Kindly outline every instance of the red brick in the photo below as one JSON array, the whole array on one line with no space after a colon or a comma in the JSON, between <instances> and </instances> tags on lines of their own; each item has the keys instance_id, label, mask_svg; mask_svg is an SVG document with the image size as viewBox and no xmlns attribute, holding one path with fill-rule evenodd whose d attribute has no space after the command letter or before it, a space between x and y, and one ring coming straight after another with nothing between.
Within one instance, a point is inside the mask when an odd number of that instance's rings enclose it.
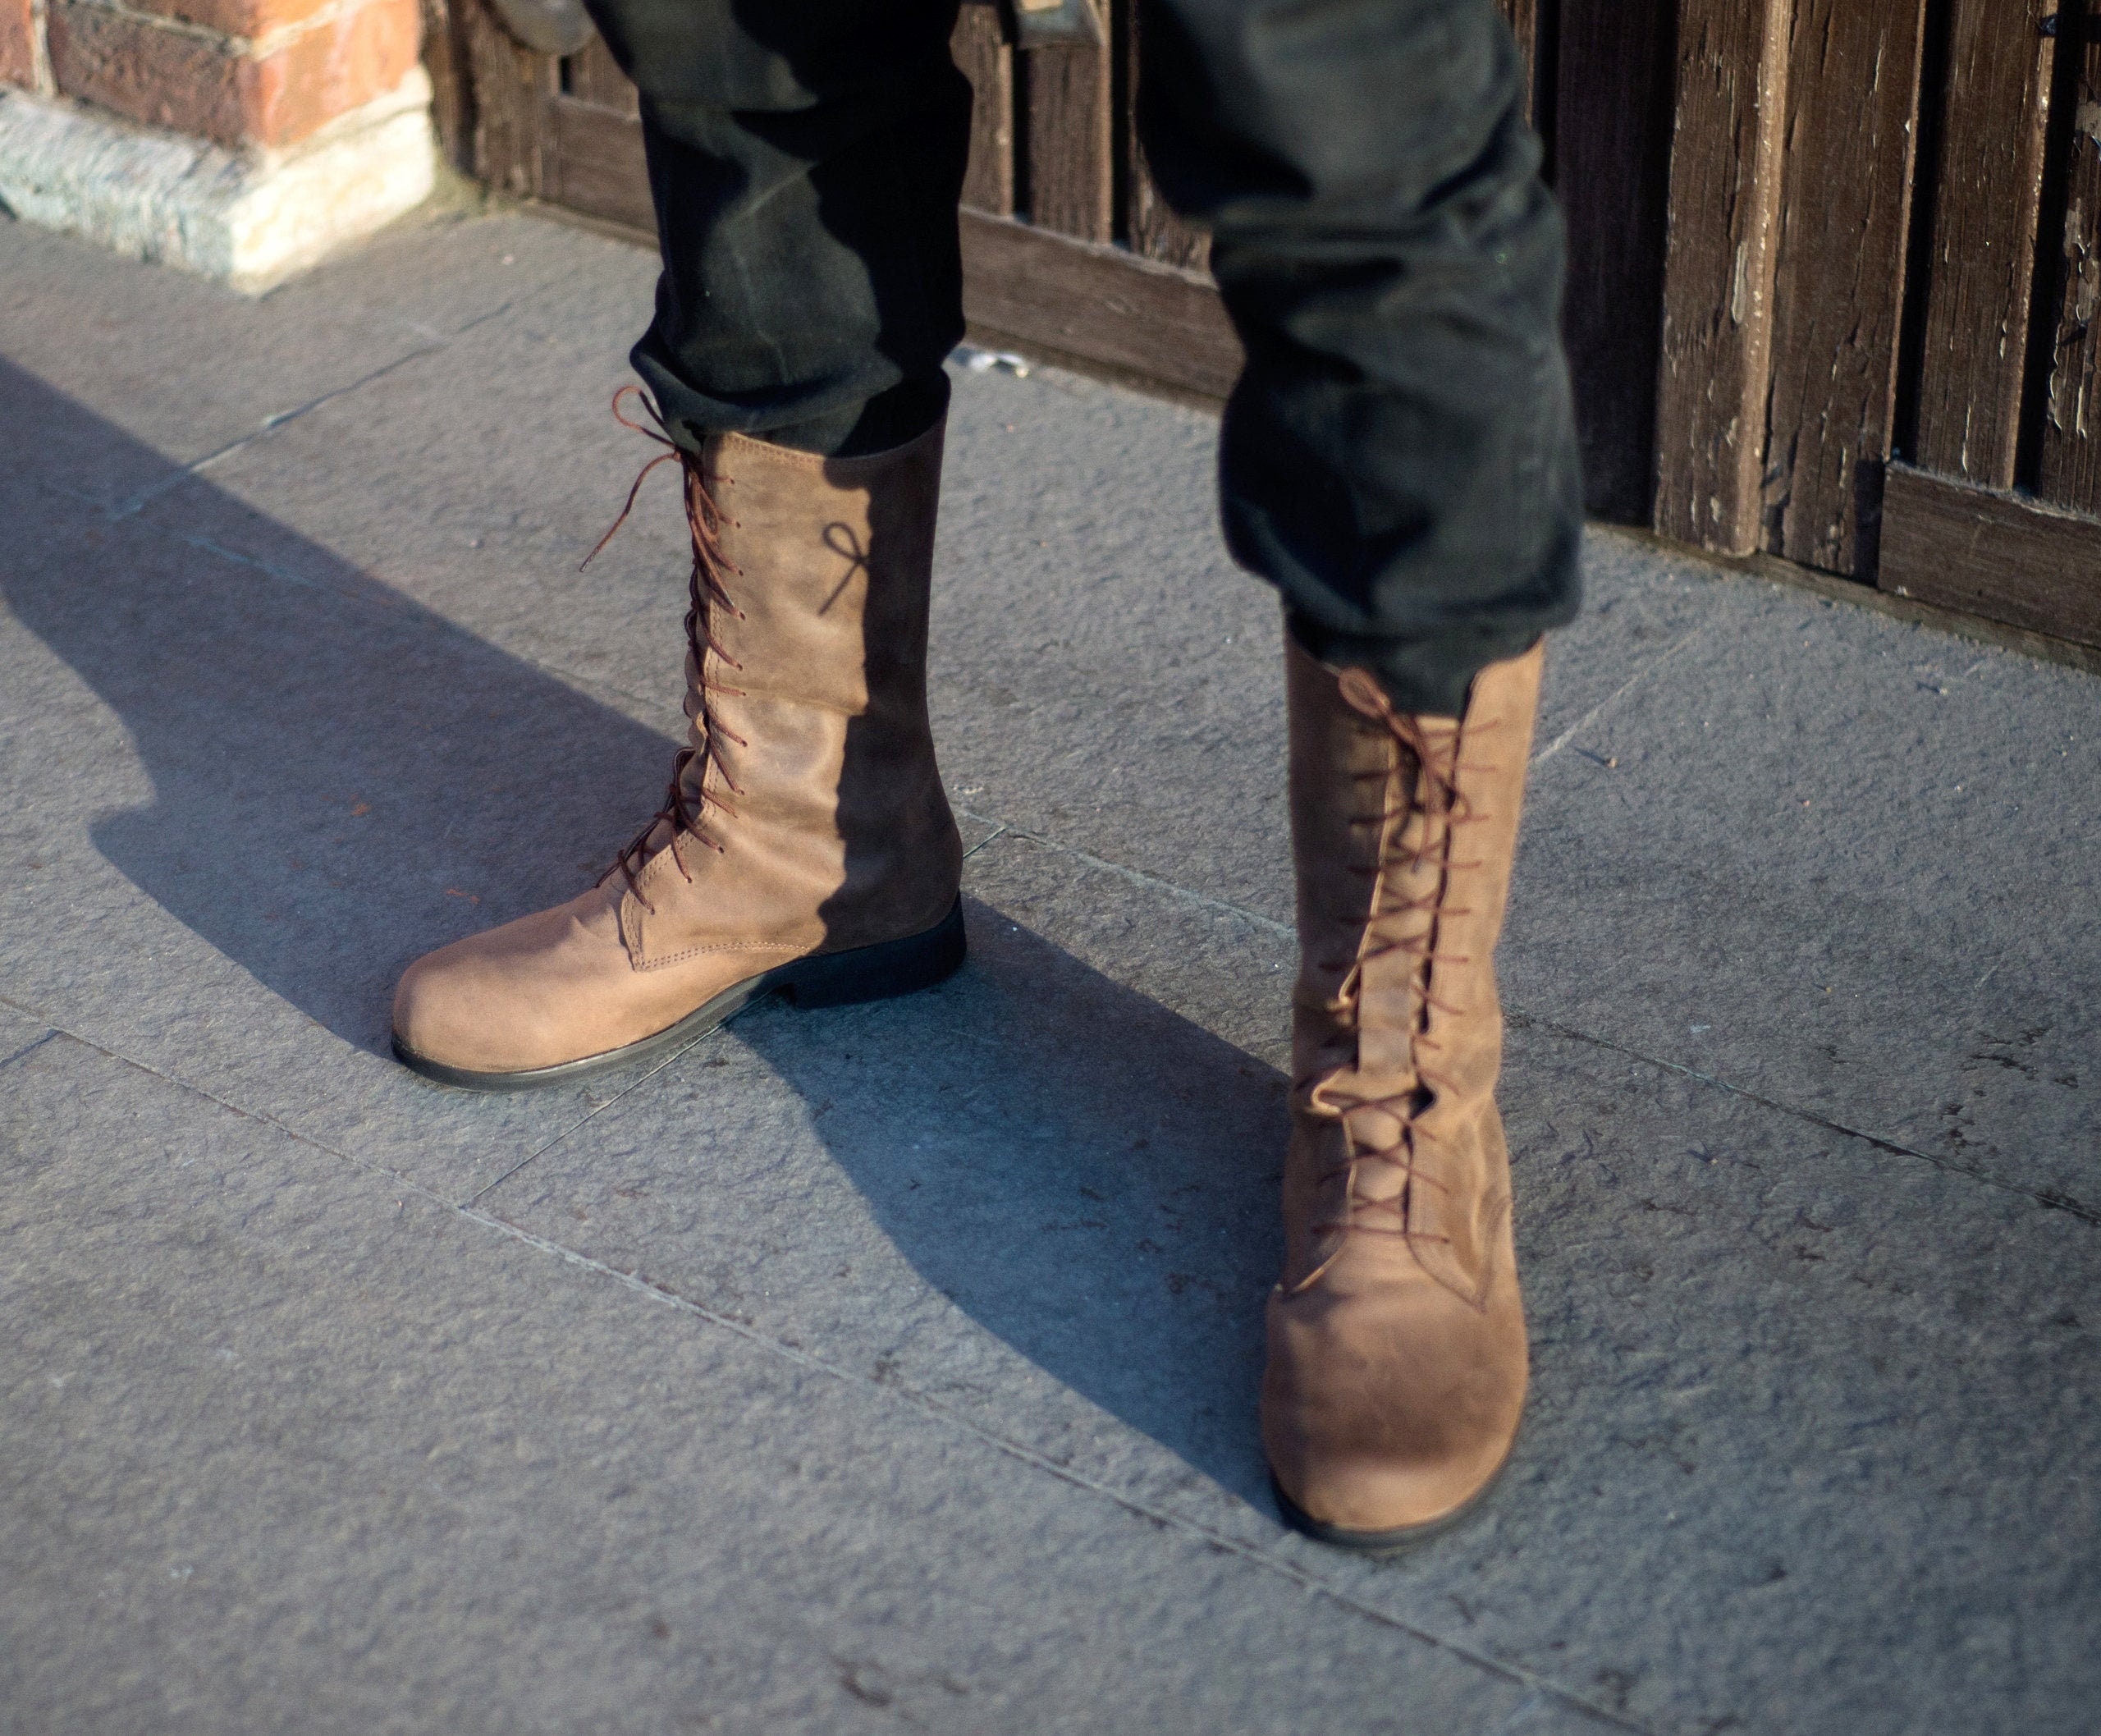
<instances>
[{"instance_id":1,"label":"red brick","mask_svg":"<svg viewBox=\"0 0 2101 1736\"><path fill-rule=\"evenodd\" d=\"M240 144L245 135L237 60L209 42L156 28L92 5L53 4L48 16L53 71L60 90L145 123L227 144Z\"/></svg>"},{"instance_id":2,"label":"red brick","mask_svg":"<svg viewBox=\"0 0 2101 1736\"><path fill-rule=\"evenodd\" d=\"M353 11L295 36L286 47L260 59L231 52L230 47L72 0L61 0L51 8L50 46L54 73L61 91L149 124L225 144L287 145L309 135L327 122L398 85L416 62L420 29L419 0L369 0Z\"/></svg>"},{"instance_id":3,"label":"red brick","mask_svg":"<svg viewBox=\"0 0 2101 1736\"><path fill-rule=\"evenodd\" d=\"M419 0L369 0L355 11L302 34L281 52L254 62L244 82L254 138L264 144L282 145L307 136L327 122L398 86L417 64L420 46L421 13Z\"/></svg>"},{"instance_id":4,"label":"red brick","mask_svg":"<svg viewBox=\"0 0 2101 1736\"><path fill-rule=\"evenodd\" d=\"M34 84L34 23L30 0L0 0L0 81L28 88Z\"/></svg>"},{"instance_id":5,"label":"red brick","mask_svg":"<svg viewBox=\"0 0 2101 1736\"><path fill-rule=\"evenodd\" d=\"M304 20L329 4L332 0L127 0L131 8L190 22L234 36L252 39L263 36L273 30Z\"/></svg>"}]
</instances>

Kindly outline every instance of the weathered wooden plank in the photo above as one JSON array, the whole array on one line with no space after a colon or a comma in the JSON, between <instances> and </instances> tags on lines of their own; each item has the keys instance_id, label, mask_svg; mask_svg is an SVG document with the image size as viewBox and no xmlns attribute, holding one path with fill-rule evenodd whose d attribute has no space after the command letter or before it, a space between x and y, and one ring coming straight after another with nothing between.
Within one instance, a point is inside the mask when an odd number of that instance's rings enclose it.
<instances>
[{"instance_id":1,"label":"weathered wooden plank","mask_svg":"<svg viewBox=\"0 0 2101 1736\"><path fill-rule=\"evenodd\" d=\"M1892 450L1925 16L1925 0L1796 0L1788 78L1787 149L1774 300L1772 372L1765 465L1765 547L1792 560L1849 576L1873 575L1882 472Z\"/></svg>"},{"instance_id":2,"label":"weathered wooden plank","mask_svg":"<svg viewBox=\"0 0 2101 1736\"><path fill-rule=\"evenodd\" d=\"M559 95L549 99L546 116L545 179L542 196L550 202L615 223L654 233L655 220L639 119L608 105Z\"/></svg>"},{"instance_id":3,"label":"weathered wooden plank","mask_svg":"<svg viewBox=\"0 0 2101 1736\"><path fill-rule=\"evenodd\" d=\"M2022 495L1994 491L1892 464L1886 481L1879 589L2084 644L2101 645L2101 520L2062 512Z\"/></svg>"},{"instance_id":4,"label":"weathered wooden plank","mask_svg":"<svg viewBox=\"0 0 2101 1736\"><path fill-rule=\"evenodd\" d=\"M1772 295L1792 0L1681 0L1674 129L1667 212L1664 315L1657 416L1658 481L1654 524L1659 533L1727 552L1749 553L1758 546L1772 332Z\"/></svg>"},{"instance_id":5,"label":"weathered wooden plank","mask_svg":"<svg viewBox=\"0 0 2101 1736\"><path fill-rule=\"evenodd\" d=\"M463 39L455 23L450 0L421 0L423 37L420 55L433 85L433 121L446 162L464 173L474 173L471 80L467 71Z\"/></svg>"},{"instance_id":6,"label":"weathered wooden plank","mask_svg":"<svg viewBox=\"0 0 2101 1736\"><path fill-rule=\"evenodd\" d=\"M491 15L482 0L459 0L466 53L474 88L474 160L479 179L521 199L539 197L543 189L542 148L543 108L552 88L556 62L520 47Z\"/></svg>"},{"instance_id":7,"label":"weathered wooden plank","mask_svg":"<svg viewBox=\"0 0 2101 1736\"><path fill-rule=\"evenodd\" d=\"M1114 121L1110 57L1105 48L1060 45L1032 48L1018 57L1026 109L1026 198L1029 218L1040 227L1089 241L1108 242L1114 235Z\"/></svg>"},{"instance_id":8,"label":"weathered wooden plank","mask_svg":"<svg viewBox=\"0 0 2101 1736\"><path fill-rule=\"evenodd\" d=\"M2002 488L2012 485L2020 434L2050 92L2052 56L2043 22L2056 12L2058 0L1951 0L1933 210L1919 218L1932 224L1914 457L1920 467Z\"/></svg>"},{"instance_id":9,"label":"weathered wooden plank","mask_svg":"<svg viewBox=\"0 0 2101 1736\"><path fill-rule=\"evenodd\" d=\"M1124 232L1133 250L1170 265L1199 271L1207 268L1210 247L1209 233L1183 220L1162 198L1147 167L1137 127L1137 93L1143 75L1143 53L1138 6L1127 3L1122 8L1126 75L1120 115L1124 163L1127 166Z\"/></svg>"},{"instance_id":10,"label":"weathered wooden plank","mask_svg":"<svg viewBox=\"0 0 2101 1736\"><path fill-rule=\"evenodd\" d=\"M2077 55L2076 103L2068 138L2071 158L2066 176L2061 296L2057 307L2045 420L2041 436L2037 492L2043 498L2075 510L2101 515L2101 41L2090 38L2084 44L2066 41L2059 51ZM2090 22L2095 8L2078 9Z\"/></svg>"},{"instance_id":11,"label":"weathered wooden plank","mask_svg":"<svg viewBox=\"0 0 2101 1736\"><path fill-rule=\"evenodd\" d=\"M996 7L974 0L962 7L951 45L955 62L971 83L974 96L969 159L960 202L967 207L1002 216L1011 214L1015 208L1014 73L1013 49L1004 39Z\"/></svg>"},{"instance_id":12,"label":"weathered wooden plank","mask_svg":"<svg viewBox=\"0 0 2101 1736\"><path fill-rule=\"evenodd\" d=\"M575 100L611 109L632 118L639 119L639 93L619 66L602 38L594 34L581 49L565 61L561 84L564 93Z\"/></svg>"},{"instance_id":13,"label":"weathered wooden plank","mask_svg":"<svg viewBox=\"0 0 2101 1736\"><path fill-rule=\"evenodd\" d=\"M1656 398L1663 321L1664 262L1670 164L1675 0L1562 0L1559 17L1556 181L1569 231L1569 278L1564 317L1590 509L1600 516L1631 523L1649 523L1655 501Z\"/></svg>"},{"instance_id":14,"label":"weathered wooden plank","mask_svg":"<svg viewBox=\"0 0 2101 1736\"><path fill-rule=\"evenodd\" d=\"M1112 245L1082 242L1029 224L965 212L962 215L965 314L973 329L1046 347L1077 360L1151 378L1208 397L1224 398L1241 369L1242 351L1215 286L1199 274L1159 264Z\"/></svg>"},{"instance_id":15,"label":"weathered wooden plank","mask_svg":"<svg viewBox=\"0 0 2101 1736\"><path fill-rule=\"evenodd\" d=\"M1542 81L1548 70L1543 63L1543 10L1554 5L1555 0L1497 0L1498 6L1509 25L1526 63L1527 117L1536 127L1543 125Z\"/></svg>"}]
</instances>

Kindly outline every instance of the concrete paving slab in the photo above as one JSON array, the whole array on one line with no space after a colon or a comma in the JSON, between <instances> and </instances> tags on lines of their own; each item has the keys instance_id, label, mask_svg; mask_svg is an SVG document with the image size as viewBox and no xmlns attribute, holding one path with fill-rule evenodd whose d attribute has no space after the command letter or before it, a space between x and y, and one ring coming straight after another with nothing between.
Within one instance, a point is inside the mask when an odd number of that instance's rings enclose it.
<instances>
[{"instance_id":1,"label":"concrete paving slab","mask_svg":"<svg viewBox=\"0 0 2101 1736\"><path fill-rule=\"evenodd\" d=\"M1021 379L996 372L959 376L943 506L942 589L932 653L942 750L952 785L1011 824L1287 923L1293 916L1285 813L1281 631L1275 593L1230 564L1216 524L1214 419L1051 370ZM1591 545L1589 616L1557 643L1542 711L1542 741L1575 725L1700 626L1705 584L1620 538Z\"/></svg>"},{"instance_id":2,"label":"concrete paving slab","mask_svg":"<svg viewBox=\"0 0 2101 1736\"><path fill-rule=\"evenodd\" d=\"M675 470L667 466L651 479L623 529L584 570L579 569L616 515L639 469L664 450L617 424L609 400L632 377L625 357L649 303L652 270L639 250L593 240L602 250L580 270L455 340L213 465L207 474L155 500L149 515L172 534L199 535L246 558L299 571L317 548L496 648L679 721L689 552Z\"/></svg>"},{"instance_id":3,"label":"concrete paving slab","mask_svg":"<svg viewBox=\"0 0 2101 1736\"><path fill-rule=\"evenodd\" d=\"M2088 1010L2101 995L2101 872L2090 841L2101 830L2101 685L2089 676L1774 587L1705 580L1711 626L1582 729L1536 773L1505 958L1511 1001L1529 1011L2051 1198L2101 1224L2101 1145L2094 1139L2101 1030Z\"/></svg>"},{"instance_id":4,"label":"concrete paving slab","mask_svg":"<svg viewBox=\"0 0 2101 1736\"><path fill-rule=\"evenodd\" d=\"M1023 379L958 370L937 585L934 690L945 768L958 802L1017 825L1284 920L1291 910L1281 799L1281 670L1274 593L1231 566L1216 530L1212 419L1050 369ZM298 570L300 543L318 544L506 651L649 706L676 703L684 557L675 490L660 479L618 538L581 575L576 571L652 447L615 425L606 408L646 307L654 266L646 254L609 245L522 305L213 465L209 484L170 492L151 509L159 522L272 566ZM1607 540L1593 561L1592 611L1557 649L1542 740L1575 724L1701 625L1700 578Z\"/></svg>"},{"instance_id":5,"label":"concrete paving slab","mask_svg":"<svg viewBox=\"0 0 2101 1736\"><path fill-rule=\"evenodd\" d=\"M973 962L942 988L898 1004L810 1014L782 1005L754 1010L478 1200L483 1209L807 1344L823 1344L873 1378L907 1381L987 1427L1009 1428L1017 1404L1029 1413L1028 1447L1159 1507L1230 1524L1213 1484L1266 1508L1264 1473L1246 1450L1259 1374L1260 1299L1278 1261L1273 1196L1284 1125L1279 1038L1291 960L1288 944L1252 921L1133 888L1062 852L1000 837L967 864Z\"/></svg>"},{"instance_id":6,"label":"concrete paving slab","mask_svg":"<svg viewBox=\"0 0 2101 1736\"><path fill-rule=\"evenodd\" d=\"M764 1008L657 1072L566 1095L487 1101L428 1088L383 1059L386 1002L399 964L433 943L569 892L655 802L675 717L684 561L675 510L660 497L584 575L572 571L646 453L602 416L652 270L645 254L518 217L401 233L258 305L0 223L0 415L14 458L0 488L0 1121L73 1175L0 1284L79 1250L98 1344L129 1385L39 1482L89 1490L39 1537L27 1601L139 1579L129 1539L176 1537L114 1463L137 1464L259 1568L193 1620L134 1601L113 1629L35 1617L27 1696L78 1668L111 1727L409 1728L428 1706L469 1728L666 1728L677 1713L829 1730L863 1715L1002 1729L1077 1706L1165 1728L1564 1728L1582 1702L1650 1729L1912 1730L2083 1730L2095 1698L2094 1236L2095 781L2093 680L1746 580L1607 530L1590 538L1591 611L1555 644L1504 973L1514 1017L1508 1093L1539 1383L1513 1477L1485 1522L1398 1569L1353 1563L1280 1534L1266 1508L1252 1422L1261 1294L1270 1278L1290 938L1275 604L1217 547L1205 419L1058 373L959 375L936 598L936 701L950 781L970 822L974 964L943 990L890 1006L808 1015ZM310 1304L377 1334L350 1347L286 1301L255 1316L243 1421L319 1393L272 1438L313 1465L276 1478L246 1531L245 1437L217 1414L165 1436L193 1395L168 1321L241 1314L248 1280L319 1225L359 1254ZM220 1161L244 1138L279 1165L182 1259L137 1224L204 1221L144 1184L88 1182L120 1160ZM1380 1651L1409 1629L1513 1668L1533 1686L1488 1702ZM335 1152L372 1166L384 1242L304 1193ZM1033 1478L1123 1503L1171 1560L1032 1500ZM671 1590L671 1647L638 1641L632 1560ZM1276 1606L1190 1578L1197 1556L1298 1588ZM657 1307L744 1348L667 1352ZM174 1304L132 1306L126 1235ZM790 1496L759 1456L785 1435L807 1442ZM918 1433L814 1395L820 1368ZM155 1072L242 1110L239 1140L214 1115ZM486 1271L460 1229L512 1237ZM304 414L190 469L287 405Z\"/></svg>"},{"instance_id":7,"label":"concrete paving slab","mask_svg":"<svg viewBox=\"0 0 2101 1736\"><path fill-rule=\"evenodd\" d=\"M441 213L407 220L357 251L258 300L177 272L114 257L90 245L0 218L0 315L8 359L57 392L95 405L104 420L179 467L196 465L327 400L434 351L485 321L516 315L538 295L608 256L627 264L634 250L569 228L511 215L490 218ZM136 465L137 452L80 437L62 448L72 485L101 505L122 507L168 481L165 466ZM90 431L0 419L0 439L57 458L54 443Z\"/></svg>"},{"instance_id":8,"label":"concrete paving slab","mask_svg":"<svg viewBox=\"0 0 2101 1736\"><path fill-rule=\"evenodd\" d=\"M1301 1727L1567 1731L1609 1727L1549 1690L1311 1590L1290 1573L1128 1508L877 1386L726 1328L63 1038L0 1070L0 1167L10 1207L0 1233L0 1299L13 1326L1 1349L0 1691L11 1729L167 1733L765 1730L1263 1731Z\"/></svg>"},{"instance_id":9,"label":"concrete paving slab","mask_svg":"<svg viewBox=\"0 0 2101 1736\"><path fill-rule=\"evenodd\" d=\"M0 964L8 995L39 1016L456 1196L469 1193L631 1084L623 1074L531 1099L480 1103L414 1079L386 1055L392 983L403 964L433 945L580 890L658 800L671 749L659 731L441 621L314 544L300 544L295 565L261 567L135 516L114 521L49 489L34 456L0 482L0 508L20 529L0 561L6 666L0 756L11 799L0 831ZM17 372L4 382L10 400L54 427L89 419Z\"/></svg>"},{"instance_id":10,"label":"concrete paving slab","mask_svg":"<svg viewBox=\"0 0 2101 1736\"><path fill-rule=\"evenodd\" d=\"M927 1401L1130 1498L1267 1551L1401 1621L1512 1660L1649 1728L1916 1731L1955 1694L1994 1729L2063 1728L2101 1675L2076 1638L2101 1602L2089 1540L2100 1516L2080 1465L2101 1422L2101 1337L2085 1299L2101 1274L2101 1238L2078 1219L1598 1046L1521 1026L1506 1083L1538 1372L1525 1441L1491 1516L1398 1567L1357 1565L1286 1536L1270 1517L1253 1418L1283 1131L1281 1051L1291 946L1266 924L1009 836L972 859L973 963L945 988L887 1010L748 1015L484 1197L491 1213Z\"/></svg>"}]
</instances>

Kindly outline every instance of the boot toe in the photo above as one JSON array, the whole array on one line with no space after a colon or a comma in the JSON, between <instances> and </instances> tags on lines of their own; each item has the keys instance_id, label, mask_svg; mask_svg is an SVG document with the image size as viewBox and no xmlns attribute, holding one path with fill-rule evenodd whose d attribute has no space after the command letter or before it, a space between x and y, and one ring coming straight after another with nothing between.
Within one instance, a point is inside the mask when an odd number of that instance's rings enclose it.
<instances>
[{"instance_id":1,"label":"boot toe","mask_svg":"<svg viewBox=\"0 0 2101 1736\"><path fill-rule=\"evenodd\" d=\"M530 1052L530 1046L519 1041L516 992L501 1019L492 1019L488 983L477 964L471 941L451 945L414 961L403 974L395 994L391 1025L396 1045L414 1057L452 1069L474 1072L505 1072L545 1063Z\"/></svg>"},{"instance_id":2,"label":"boot toe","mask_svg":"<svg viewBox=\"0 0 2101 1736\"><path fill-rule=\"evenodd\" d=\"M1481 1439L1442 1454L1408 1460L1376 1450L1271 1454L1271 1473L1279 1491L1309 1529L1341 1542L1361 1538L1368 1546L1391 1546L1434 1532L1470 1511L1494 1482L1508 1459L1511 1441L1507 1439Z\"/></svg>"},{"instance_id":3,"label":"boot toe","mask_svg":"<svg viewBox=\"0 0 2101 1736\"><path fill-rule=\"evenodd\" d=\"M1509 1456L1522 1414L1526 1381L1522 1317L1504 1320L1439 1299L1424 1312L1444 1318L1371 1318L1388 1310L1332 1305L1301 1310L1273 1299L1263 1408L1264 1445L1279 1491L1316 1535L1369 1547L1394 1546L1434 1531L1471 1509L1494 1482Z\"/></svg>"},{"instance_id":4,"label":"boot toe","mask_svg":"<svg viewBox=\"0 0 2101 1736\"><path fill-rule=\"evenodd\" d=\"M614 903L597 890L577 900L451 943L414 961L400 980L394 1001L393 1028L396 1046L410 1057L459 1072L479 1074L521 1074L562 1065L647 1035L657 1008L632 1005L634 976L619 940Z\"/></svg>"}]
</instances>

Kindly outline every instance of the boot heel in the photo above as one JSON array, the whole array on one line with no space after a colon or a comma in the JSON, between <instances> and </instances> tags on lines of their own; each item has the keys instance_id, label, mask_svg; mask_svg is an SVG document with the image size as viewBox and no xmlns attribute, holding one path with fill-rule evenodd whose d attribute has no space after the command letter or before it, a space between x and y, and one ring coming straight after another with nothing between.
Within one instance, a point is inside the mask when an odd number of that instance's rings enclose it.
<instances>
[{"instance_id":1,"label":"boot heel","mask_svg":"<svg viewBox=\"0 0 2101 1736\"><path fill-rule=\"evenodd\" d=\"M847 1005L899 996L933 986L954 973L964 961L967 945L959 895L948 915L931 929L902 939L805 959L789 967L779 987L799 1006L808 1008Z\"/></svg>"}]
</instances>

